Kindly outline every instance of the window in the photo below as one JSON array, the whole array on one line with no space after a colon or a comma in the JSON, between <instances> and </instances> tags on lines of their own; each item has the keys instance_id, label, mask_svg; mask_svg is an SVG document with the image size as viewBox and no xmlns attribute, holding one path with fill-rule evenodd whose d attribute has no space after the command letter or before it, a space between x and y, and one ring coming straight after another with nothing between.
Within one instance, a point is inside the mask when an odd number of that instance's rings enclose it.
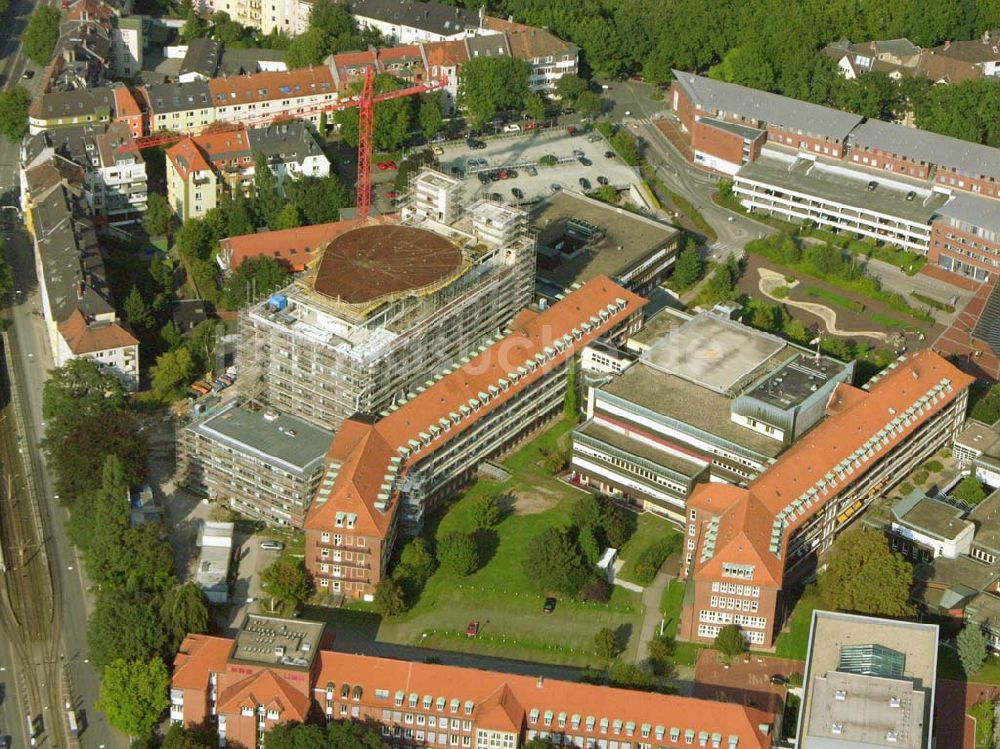
<instances>
[{"instance_id":1,"label":"window","mask_svg":"<svg viewBox=\"0 0 1000 749\"><path fill-rule=\"evenodd\" d=\"M465 702L465 714L470 716L473 712L474 706L474 701L469 700Z\"/></svg>"},{"instance_id":2,"label":"window","mask_svg":"<svg viewBox=\"0 0 1000 749\"><path fill-rule=\"evenodd\" d=\"M409 697L409 707L413 708L417 707L419 696L415 693L411 693Z\"/></svg>"}]
</instances>

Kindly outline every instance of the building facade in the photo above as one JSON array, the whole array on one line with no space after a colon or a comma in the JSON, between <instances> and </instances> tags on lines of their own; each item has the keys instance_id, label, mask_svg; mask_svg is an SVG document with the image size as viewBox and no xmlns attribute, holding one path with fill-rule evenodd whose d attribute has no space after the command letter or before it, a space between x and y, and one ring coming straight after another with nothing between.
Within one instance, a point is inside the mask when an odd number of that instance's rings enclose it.
<instances>
[{"instance_id":1,"label":"building facade","mask_svg":"<svg viewBox=\"0 0 1000 749\"><path fill-rule=\"evenodd\" d=\"M560 410L565 396L568 367L582 347L602 336L620 340L641 327L643 299L603 277L590 282L542 312L522 311L502 337L456 362L399 406L377 416L357 416L343 423L327 458L327 470L306 521L306 564L322 592L370 599L379 580L384 576L396 535L419 532L426 512L469 480L479 462L509 447Z\"/></svg>"},{"instance_id":2,"label":"building facade","mask_svg":"<svg viewBox=\"0 0 1000 749\"><path fill-rule=\"evenodd\" d=\"M255 387L269 405L334 430L342 421L357 412L378 413L433 378L447 365L490 338L530 301L534 271L534 238L525 230L526 218L522 211L481 200L467 206L453 202L458 181L429 170L416 177L404 207L402 224L389 222L351 229L328 242L314 270L278 294L250 306L241 317L240 375L247 387ZM375 243L381 273L372 274L365 257L369 243ZM444 209L429 214L425 199ZM438 222L443 216L458 216L452 225Z\"/></svg>"},{"instance_id":3,"label":"building facade","mask_svg":"<svg viewBox=\"0 0 1000 749\"><path fill-rule=\"evenodd\" d=\"M826 404L827 418L808 432L745 488L707 484L699 485L688 500L687 545L683 570L688 586L679 633L685 639L711 642L725 624L738 624L751 645L770 648L782 623L782 592L792 582L806 578L815 571L818 557L829 548L836 536L884 494L940 448L950 443L963 424L972 380L933 351L925 350L899 360L862 389L840 383Z\"/></svg>"},{"instance_id":4,"label":"building facade","mask_svg":"<svg viewBox=\"0 0 1000 749\"><path fill-rule=\"evenodd\" d=\"M221 407L192 413L190 421L184 425L178 447L178 465L188 488L197 494L227 506L244 516L262 520L272 525L301 527L324 470L324 457L333 439L333 433L271 408L232 400Z\"/></svg>"},{"instance_id":5,"label":"building facade","mask_svg":"<svg viewBox=\"0 0 1000 749\"><path fill-rule=\"evenodd\" d=\"M390 747L462 747L466 749L517 749L537 736L577 746L651 747L666 749L703 745L725 749L767 749L772 746L777 718L770 712L735 704L450 666L404 661L332 651L321 624L295 619L279 619L251 615L234 640L198 634L186 637L175 660L171 689L171 722L185 726L217 725L221 746L235 741L248 749L258 749L267 730L277 724L310 719L320 722L352 720L374 726Z\"/></svg>"}]
</instances>

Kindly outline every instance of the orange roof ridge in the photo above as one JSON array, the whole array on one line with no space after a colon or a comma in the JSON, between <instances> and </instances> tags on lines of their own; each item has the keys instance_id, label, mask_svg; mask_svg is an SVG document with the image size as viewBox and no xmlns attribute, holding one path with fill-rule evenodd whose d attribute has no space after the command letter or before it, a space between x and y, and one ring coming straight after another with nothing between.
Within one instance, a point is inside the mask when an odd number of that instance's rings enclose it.
<instances>
[{"instance_id":1,"label":"orange roof ridge","mask_svg":"<svg viewBox=\"0 0 1000 749\"><path fill-rule=\"evenodd\" d=\"M336 471L336 477L325 502L322 488L304 523L307 530L331 528L335 512L350 512L366 520L360 534L374 530L383 538L395 511L386 482L386 475L404 471L442 443L444 421L451 436L466 430L482 416L508 400L623 318L641 307L646 300L600 275L542 312L523 311L515 319L510 333L372 425L352 418L344 422L330 449L327 472ZM387 509L375 508L378 501Z\"/></svg>"}]
</instances>

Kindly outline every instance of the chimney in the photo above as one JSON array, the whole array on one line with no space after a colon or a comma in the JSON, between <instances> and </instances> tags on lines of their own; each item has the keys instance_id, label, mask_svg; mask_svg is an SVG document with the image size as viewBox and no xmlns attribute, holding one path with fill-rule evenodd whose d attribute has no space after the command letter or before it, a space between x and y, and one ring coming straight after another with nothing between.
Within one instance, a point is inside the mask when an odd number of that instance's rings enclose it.
<instances>
[{"instance_id":1,"label":"chimney","mask_svg":"<svg viewBox=\"0 0 1000 749\"><path fill-rule=\"evenodd\" d=\"M544 684L544 676L539 676L538 679L537 684L537 688L543 688Z\"/></svg>"},{"instance_id":2,"label":"chimney","mask_svg":"<svg viewBox=\"0 0 1000 749\"><path fill-rule=\"evenodd\" d=\"M944 50L948 50L949 49L951 44L951 40L946 40L944 44Z\"/></svg>"}]
</instances>

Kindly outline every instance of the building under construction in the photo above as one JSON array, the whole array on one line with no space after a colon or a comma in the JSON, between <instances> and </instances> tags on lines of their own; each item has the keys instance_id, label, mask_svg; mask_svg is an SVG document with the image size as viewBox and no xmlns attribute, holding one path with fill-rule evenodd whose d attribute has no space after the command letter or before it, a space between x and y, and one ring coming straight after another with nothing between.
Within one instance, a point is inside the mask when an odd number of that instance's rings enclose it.
<instances>
[{"instance_id":1,"label":"building under construction","mask_svg":"<svg viewBox=\"0 0 1000 749\"><path fill-rule=\"evenodd\" d=\"M301 277L288 287L250 307L242 316L237 365L244 392L283 412L296 415L326 429L336 429L343 420L357 412L379 412L436 377L449 364L487 341L531 300L535 262L535 238L528 229L525 211L482 200L466 205L459 200L460 181L428 169L412 178L399 222L362 225L333 239Z\"/></svg>"}]
</instances>

